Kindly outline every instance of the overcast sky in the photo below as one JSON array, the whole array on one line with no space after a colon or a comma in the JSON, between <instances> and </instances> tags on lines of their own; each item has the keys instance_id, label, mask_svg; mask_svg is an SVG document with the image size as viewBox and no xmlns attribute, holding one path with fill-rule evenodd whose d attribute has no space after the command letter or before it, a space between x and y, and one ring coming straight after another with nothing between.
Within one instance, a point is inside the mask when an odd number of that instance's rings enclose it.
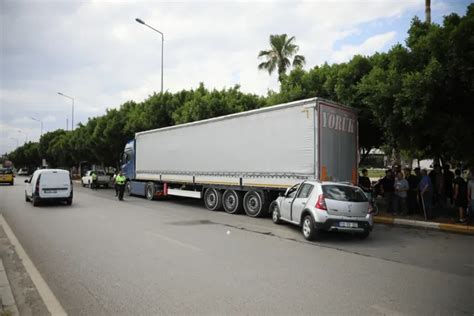
<instances>
[{"instance_id":1,"label":"overcast sky","mask_svg":"<svg viewBox=\"0 0 474 316\"><path fill-rule=\"evenodd\" d=\"M323 63L346 62L355 54L369 55L377 51L385 51L398 42L403 43L410 21L415 14L424 20L424 0L338 1L250 1L246 2L226 1L94 1L40 1L0 0L1 41L0 70L0 153L10 151L27 140L39 140L41 124L31 119L33 117L43 121L44 132L66 127L67 119L71 125L71 100L56 94L60 92L75 97L75 124L105 113L106 108L114 108L128 100L141 101L154 92L159 92L161 84L161 35L134 21L138 17L164 33L164 89L172 92L196 87L201 81L209 88L219 89L239 84L242 91L265 95L269 89L278 90L277 75L258 70L258 51L269 48L268 35L286 33L295 37L301 53L306 57L306 70ZM432 20L440 24L443 16L455 12L463 16L469 1L432 0Z\"/></svg>"}]
</instances>

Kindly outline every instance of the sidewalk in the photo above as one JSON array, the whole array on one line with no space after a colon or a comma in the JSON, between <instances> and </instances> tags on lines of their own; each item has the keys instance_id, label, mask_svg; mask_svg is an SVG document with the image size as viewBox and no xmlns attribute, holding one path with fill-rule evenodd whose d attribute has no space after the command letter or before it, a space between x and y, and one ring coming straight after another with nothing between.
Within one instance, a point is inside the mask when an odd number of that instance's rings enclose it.
<instances>
[{"instance_id":1,"label":"sidewalk","mask_svg":"<svg viewBox=\"0 0 474 316\"><path fill-rule=\"evenodd\" d=\"M433 219L425 221L423 214L403 215L393 215L384 211L383 204L379 209L379 214L374 217L374 222L377 223L424 228L432 229L450 232L460 233L470 235L474 235L474 224L470 223L471 224L465 223L463 224L455 223L454 217L457 211L453 208L448 208L440 210L439 209L435 211L437 216Z\"/></svg>"},{"instance_id":2,"label":"sidewalk","mask_svg":"<svg viewBox=\"0 0 474 316\"><path fill-rule=\"evenodd\" d=\"M10 315L14 316L19 315L18 309L16 305L8 279L6 273L2 259L0 257L0 315Z\"/></svg>"}]
</instances>

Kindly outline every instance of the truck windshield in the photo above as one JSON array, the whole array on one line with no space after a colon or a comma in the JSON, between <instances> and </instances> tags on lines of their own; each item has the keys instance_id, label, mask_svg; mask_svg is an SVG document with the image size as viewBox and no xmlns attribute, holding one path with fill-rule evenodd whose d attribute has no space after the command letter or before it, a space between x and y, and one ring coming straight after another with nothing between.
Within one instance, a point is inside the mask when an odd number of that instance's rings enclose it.
<instances>
[{"instance_id":1,"label":"truck windshield","mask_svg":"<svg viewBox=\"0 0 474 316\"><path fill-rule=\"evenodd\" d=\"M323 185L322 187L324 196L326 199L330 199L339 201L356 202L364 202L368 201L366 196L359 188L355 188L347 186L339 185Z\"/></svg>"}]
</instances>

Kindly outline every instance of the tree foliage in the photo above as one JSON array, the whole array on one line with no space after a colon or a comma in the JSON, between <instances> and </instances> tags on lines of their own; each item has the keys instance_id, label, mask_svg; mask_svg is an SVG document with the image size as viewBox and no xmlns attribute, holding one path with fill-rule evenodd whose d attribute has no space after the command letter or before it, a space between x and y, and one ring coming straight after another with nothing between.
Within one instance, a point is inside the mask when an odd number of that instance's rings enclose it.
<instances>
[{"instance_id":1,"label":"tree foliage","mask_svg":"<svg viewBox=\"0 0 474 316\"><path fill-rule=\"evenodd\" d=\"M265 58L266 60L258 65L258 69L267 70L271 74L277 69L279 81L281 82L286 72L291 65L294 67L302 67L305 63L305 57L301 55L296 55L300 47L294 43L295 37L293 36L288 38L287 34L282 34L280 35L270 35L269 40L271 49L267 50L263 50L259 52L258 57L261 58ZM293 61L289 60L293 57Z\"/></svg>"}]
</instances>

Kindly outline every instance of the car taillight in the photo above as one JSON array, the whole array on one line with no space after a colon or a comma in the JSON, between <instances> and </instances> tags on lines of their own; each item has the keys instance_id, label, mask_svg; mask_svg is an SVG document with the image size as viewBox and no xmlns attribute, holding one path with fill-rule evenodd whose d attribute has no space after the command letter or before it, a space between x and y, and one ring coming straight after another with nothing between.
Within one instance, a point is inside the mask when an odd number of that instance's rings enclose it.
<instances>
[{"instance_id":1,"label":"car taillight","mask_svg":"<svg viewBox=\"0 0 474 316\"><path fill-rule=\"evenodd\" d=\"M41 175L39 175L37 180L36 183L36 187L35 189L36 193L40 194L39 193L40 181Z\"/></svg>"},{"instance_id":2,"label":"car taillight","mask_svg":"<svg viewBox=\"0 0 474 316\"><path fill-rule=\"evenodd\" d=\"M368 214L370 214L374 213L374 208L372 204L372 203L369 202L368 210Z\"/></svg>"},{"instance_id":3,"label":"car taillight","mask_svg":"<svg viewBox=\"0 0 474 316\"><path fill-rule=\"evenodd\" d=\"M322 194L320 195L319 196L317 202L315 206L316 206L316 208L323 210L327 210L327 207L325 202L324 195Z\"/></svg>"}]
</instances>

